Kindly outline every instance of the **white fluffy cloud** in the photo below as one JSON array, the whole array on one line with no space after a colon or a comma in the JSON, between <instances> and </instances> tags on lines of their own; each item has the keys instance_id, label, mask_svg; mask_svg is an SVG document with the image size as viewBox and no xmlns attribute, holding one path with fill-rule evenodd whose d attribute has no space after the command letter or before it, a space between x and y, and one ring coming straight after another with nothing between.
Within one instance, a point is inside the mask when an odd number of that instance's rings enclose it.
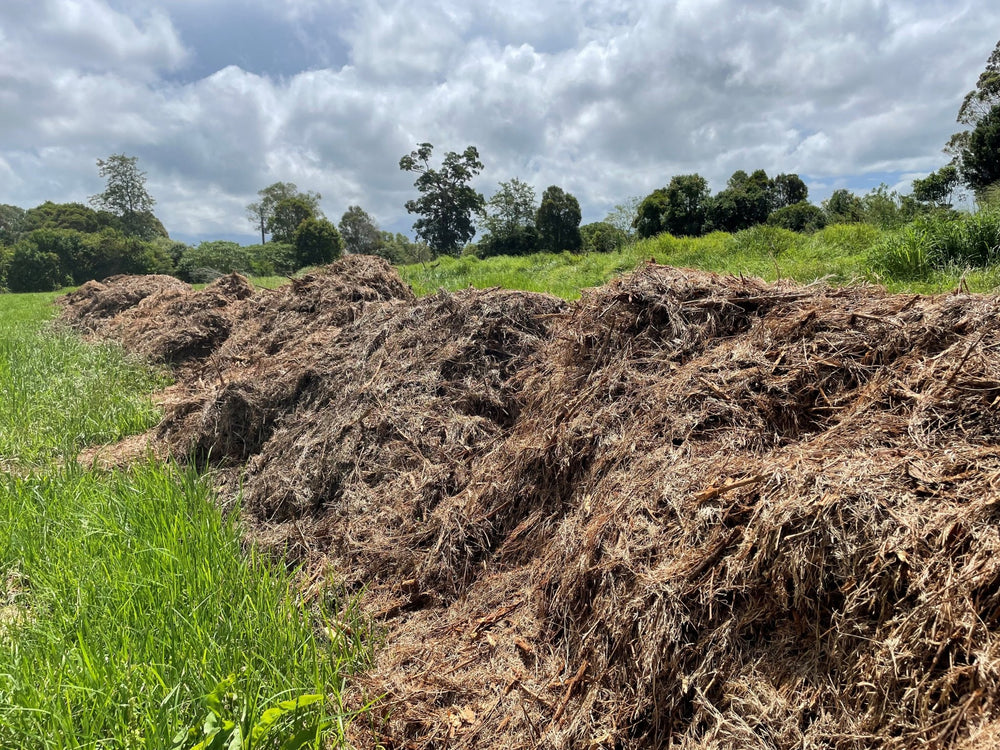
<instances>
[{"instance_id":1,"label":"white fluffy cloud","mask_svg":"<svg viewBox=\"0 0 1000 750\"><path fill-rule=\"evenodd\" d=\"M799 172L819 199L835 185L866 186L884 178L892 184L937 167L961 97L975 83L1000 29L1000 9L987 0L899 2L876 0L739 2L735 0L683 0L673 3L507 0L348 3L344 0L130 2L126 0L11 0L0 5L0 201L29 207L45 200L82 200L100 189L94 160L118 151L139 156L167 229L188 239L253 234L242 209L260 187L282 179L322 193L325 212L336 219L349 204L360 203L392 229L410 225L402 205L412 192L410 177L398 170L398 159L423 140L449 151L476 144L487 167L478 184L488 195L497 181L519 176L540 190L557 183L580 197L586 220L598 220L615 203L662 185L674 174L699 171L718 189L735 169Z\"/></svg>"}]
</instances>

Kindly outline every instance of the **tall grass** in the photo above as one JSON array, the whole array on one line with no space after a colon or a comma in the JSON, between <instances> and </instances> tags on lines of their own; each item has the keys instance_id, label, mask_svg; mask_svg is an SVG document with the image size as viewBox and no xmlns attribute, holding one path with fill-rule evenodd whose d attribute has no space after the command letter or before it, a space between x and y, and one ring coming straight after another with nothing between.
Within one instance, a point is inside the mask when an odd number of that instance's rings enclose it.
<instances>
[{"instance_id":1,"label":"tall grass","mask_svg":"<svg viewBox=\"0 0 1000 750\"><path fill-rule=\"evenodd\" d=\"M239 529L214 506L208 486L191 472L151 463L106 474L67 469L28 478L7 475L0 484L0 601L6 600L6 622L0 631L0 747L51 748L102 747L168 748L178 730L197 724L205 711L201 700L231 673L251 716L279 700L303 693L338 694L343 674L353 666L360 645L316 628L312 615L290 595L290 573L253 550L243 551Z\"/></svg>"},{"instance_id":2,"label":"tall grass","mask_svg":"<svg viewBox=\"0 0 1000 750\"><path fill-rule=\"evenodd\" d=\"M38 465L54 457L70 459L82 445L112 442L155 425L159 416L148 395L156 387L166 382L165 376L151 371L127 357L120 347L110 344L91 347L72 334L44 330L44 323L51 314L51 295L0 295L0 465Z\"/></svg>"},{"instance_id":3,"label":"tall grass","mask_svg":"<svg viewBox=\"0 0 1000 750\"><path fill-rule=\"evenodd\" d=\"M908 282L928 284L939 278L948 278L972 272L979 279L992 278L995 274L991 271L1000 256L1000 210L993 208L973 214L962 214L955 217L943 215L932 215L921 217L896 231L888 232L873 245L868 259L874 276L890 285Z\"/></svg>"},{"instance_id":4,"label":"tall grass","mask_svg":"<svg viewBox=\"0 0 1000 750\"><path fill-rule=\"evenodd\" d=\"M652 260L661 263L725 273L757 275L767 279L788 278L809 282L822 278L841 283L867 276L867 251L882 231L868 225L836 225L811 235L797 234L775 226L758 226L733 235L719 232L696 238L678 238L667 234L634 243L612 253L579 255L542 253L523 257L499 257L480 260L474 257L440 258L433 262L401 267L401 273L418 294L426 294L440 287L452 290L470 285L481 288L494 286L552 293L567 299L579 297L581 289L602 284L614 276L632 270L645 261Z\"/></svg>"},{"instance_id":5,"label":"tall grass","mask_svg":"<svg viewBox=\"0 0 1000 750\"><path fill-rule=\"evenodd\" d=\"M164 381L112 346L87 346L71 335L48 330L52 295L0 295L0 459L5 470L0 480L0 748L191 748L204 732L206 707L216 710L222 684L233 712L252 720L285 699L323 694L323 701L308 708L315 715L308 747L340 742L344 717L338 705L343 676L368 658L361 625L328 621L337 601L304 605L295 594L294 572L245 543L234 514L222 515L207 484L190 469L149 461L124 470L84 470L73 461L79 447L97 441L110 441L152 425L158 417L147 394ZM331 732L320 738L319 719L324 715L333 719Z\"/></svg>"},{"instance_id":6,"label":"tall grass","mask_svg":"<svg viewBox=\"0 0 1000 750\"><path fill-rule=\"evenodd\" d=\"M938 233L932 234L918 222L893 231L866 224L831 225L808 236L773 226L759 226L733 234L717 232L699 238L678 238L666 234L634 243L615 252L582 255L541 253L522 257L496 257L482 260L469 256L456 259L443 257L430 263L404 266L399 271L419 295L442 289L453 290L471 285L481 289L492 286L550 293L575 300L583 288L602 284L619 273L630 271L646 260L728 274L749 274L772 280L786 277L806 284L821 279L833 284L867 281L884 284L892 291L938 292L952 289L963 280L973 291L986 291L997 286L996 256L998 213L985 211L948 222L936 216L923 220ZM943 251L936 247L950 242Z\"/></svg>"}]
</instances>

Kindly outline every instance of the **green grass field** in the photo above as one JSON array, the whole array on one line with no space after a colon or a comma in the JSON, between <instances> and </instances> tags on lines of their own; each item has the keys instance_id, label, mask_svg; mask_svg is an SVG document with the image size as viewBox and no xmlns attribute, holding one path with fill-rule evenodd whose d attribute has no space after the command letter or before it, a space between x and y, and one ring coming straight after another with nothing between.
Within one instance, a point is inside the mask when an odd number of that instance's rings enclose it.
<instances>
[{"instance_id":1,"label":"green grass field","mask_svg":"<svg viewBox=\"0 0 1000 750\"><path fill-rule=\"evenodd\" d=\"M934 293L948 291L963 283L972 291L990 291L1000 283L1000 273L995 265L978 268L930 255L911 262L905 243L905 232L892 232L864 224L833 225L809 236L769 226L759 226L732 235L719 232L697 238L677 238L666 235L640 241L613 253L559 254L542 253L520 257L495 257L481 260L471 255L458 258L442 257L432 262L401 267L401 273L419 295L442 289L454 290L471 285L478 288L500 287L550 293L568 299L576 299L584 288L596 286L651 259L659 263L725 273L755 275L771 281L782 278L808 283L821 279L835 285L861 281L885 285L891 291ZM1000 236L992 236L993 257L999 252ZM1000 221L995 219L992 230L997 234Z\"/></svg>"},{"instance_id":2,"label":"green grass field","mask_svg":"<svg viewBox=\"0 0 1000 750\"><path fill-rule=\"evenodd\" d=\"M339 707L339 688L346 674L368 658L368 646L356 637L348 638L330 621L336 602L307 607L298 601L291 571L247 546L233 515L222 517L207 482L189 470L149 460L122 471L84 470L72 460L81 446L111 441L153 425L158 416L147 395L164 380L129 359L116 346L90 346L69 335L47 331L53 295L0 295L0 459L6 472L0 482L0 748L189 748L212 733L231 741L239 725L249 737L256 722L259 748L302 740L308 748L336 742L344 720ZM318 694L324 698L303 708L281 701ZM268 735L262 717L276 720Z\"/></svg>"}]
</instances>

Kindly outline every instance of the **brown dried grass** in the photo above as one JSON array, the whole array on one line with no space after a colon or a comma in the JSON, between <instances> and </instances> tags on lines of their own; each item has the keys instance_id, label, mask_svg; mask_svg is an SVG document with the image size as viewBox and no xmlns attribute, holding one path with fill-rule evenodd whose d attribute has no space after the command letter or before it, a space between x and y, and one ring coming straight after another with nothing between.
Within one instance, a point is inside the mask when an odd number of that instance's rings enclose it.
<instances>
[{"instance_id":1,"label":"brown dried grass","mask_svg":"<svg viewBox=\"0 0 1000 750\"><path fill-rule=\"evenodd\" d=\"M890 295L873 287L804 287L653 266L588 293L571 310L541 294L471 290L414 300L377 261L345 259L335 293L322 279L241 302L232 334L215 352L217 377L192 381L160 431L169 444L203 459L245 464L246 509L272 543L331 567L348 586L365 587L365 605L389 630L375 667L356 682L355 700L381 695L375 725L354 725L355 743L393 747L489 747L882 748L995 746L1000 716L1000 449L1000 305L995 297ZM351 262L368 291L352 292Z\"/></svg>"}]
</instances>

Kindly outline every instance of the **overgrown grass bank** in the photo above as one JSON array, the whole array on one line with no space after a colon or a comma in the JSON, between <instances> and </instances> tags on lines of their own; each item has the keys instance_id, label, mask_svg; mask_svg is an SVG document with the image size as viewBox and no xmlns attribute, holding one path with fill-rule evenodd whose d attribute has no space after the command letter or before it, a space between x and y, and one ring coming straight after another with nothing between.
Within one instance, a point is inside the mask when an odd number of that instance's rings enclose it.
<instances>
[{"instance_id":1,"label":"overgrown grass bank","mask_svg":"<svg viewBox=\"0 0 1000 750\"><path fill-rule=\"evenodd\" d=\"M952 220L926 219L922 226L887 231L867 224L832 225L811 235L799 234L765 224L733 235L720 232L697 238L676 238L668 235L642 240L613 253L579 255L542 253L520 257L497 257L481 260L471 256L456 258L442 257L430 263L404 266L401 273L419 295L442 289L454 290L471 285L482 289L493 286L551 293L570 300L578 297L582 288L596 286L651 259L663 264L707 270L722 273L755 275L771 281L783 277L807 284L822 278L835 285L859 280L883 284L890 290L929 293L948 291L963 282L971 291L988 291L1000 284L1000 275L995 264L1000 250L1000 214L985 212ZM925 249L910 263L905 258L914 246Z\"/></svg>"},{"instance_id":2,"label":"overgrown grass bank","mask_svg":"<svg viewBox=\"0 0 1000 750\"><path fill-rule=\"evenodd\" d=\"M238 724L248 731L270 708L291 697L323 695L323 700L300 712L289 710L272 735L282 742L300 738L311 747L338 740L339 688L344 674L366 658L368 646L341 633L363 633L363 627L340 629L320 603L302 604L286 567L246 546L233 516L222 517L207 483L191 471L151 461L118 471L83 470L70 460L84 444L111 441L151 425L157 417L147 395L162 379L130 361L115 347L92 347L44 328L52 295L0 295L0 460L6 470L0 482L0 748L189 748L205 737L209 725L231 740Z\"/></svg>"},{"instance_id":3,"label":"overgrown grass bank","mask_svg":"<svg viewBox=\"0 0 1000 750\"><path fill-rule=\"evenodd\" d=\"M6 464L41 465L54 458L69 460L82 445L110 443L153 426L160 416L147 395L167 382L164 374L158 374L129 359L119 347L110 344L93 346L86 344L73 334L42 330L51 315L53 294L29 294L25 295L0 295L0 460Z\"/></svg>"}]
</instances>

